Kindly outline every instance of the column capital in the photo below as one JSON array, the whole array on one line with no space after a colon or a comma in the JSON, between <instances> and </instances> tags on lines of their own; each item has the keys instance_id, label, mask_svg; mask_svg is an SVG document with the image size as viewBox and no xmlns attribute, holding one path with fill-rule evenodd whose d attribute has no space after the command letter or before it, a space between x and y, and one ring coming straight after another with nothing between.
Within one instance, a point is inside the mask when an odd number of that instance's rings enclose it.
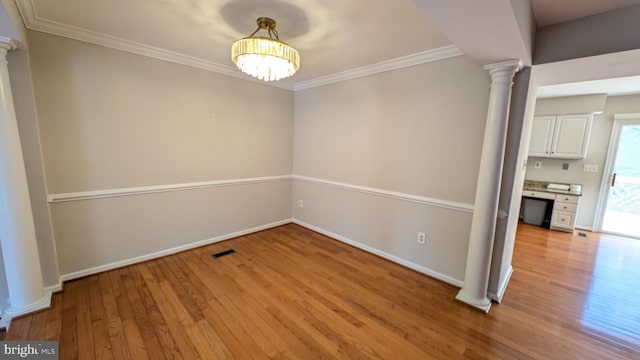
<instances>
[{"instance_id":1,"label":"column capital","mask_svg":"<svg viewBox=\"0 0 640 360\"><path fill-rule=\"evenodd\" d=\"M6 49L8 50L12 50L18 47L18 43L14 40L11 38L0 36L0 48Z\"/></svg>"},{"instance_id":2,"label":"column capital","mask_svg":"<svg viewBox=\"0 0 640 360\"><path fill-rule=\"evenodd\" d=\"M491 64L485 65L484 68L489 71L491 78L491 85L497 85L501 84L511 86L514 75L518 71L522 68L522 62L519 60L512 60L508 61Z\"/></svg>"},{"instance_id":3,"label":"column capital","mask_svg":"<svg viewBox=\"0 0 640 360\"><path fill-rule=\"evenodd\" d=\"M6 63L6 55L8 52L17 48L17 44L13 39L5 37L0 36L0 62L2 62Z\"/></svg>"},{"instance_id":4,"label":"column capital","mask_svg":"<svg viewBox=\"0 0 640 360\"><path fill-rule=\"evenodd\" d=\"M484 68L490 72L494 70L512 70L515 72L519 71L523 66L523 64L521 60L513 59L515 60L510 60L502 62L495 63L484 65Z\"/></svg>"}]
</instances>

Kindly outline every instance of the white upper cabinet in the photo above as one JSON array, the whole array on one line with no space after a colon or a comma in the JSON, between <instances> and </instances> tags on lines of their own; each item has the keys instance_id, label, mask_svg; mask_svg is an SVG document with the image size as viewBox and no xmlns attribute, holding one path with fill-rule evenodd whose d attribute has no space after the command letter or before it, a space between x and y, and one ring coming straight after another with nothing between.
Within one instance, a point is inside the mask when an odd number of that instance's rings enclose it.
<instances>
[{"instance_id":1,"label":"white upper cabinet","mask_svg":"<svg viewBox=\"0 0 640 360\"><path fill-rule=\"evenodd\" d=\"M555 116L542 116L534 118L531 135L529 150L529 156L544 157L548 157L551 151L552 140L554 133L554 129L556 118Z\"/></svg>"},{"instance_id":2,"label":"white upper cabinet","mask_svg":"<svg viewBox=\"0 0 640 360\"><path fill-rule=\"evenodd\" d=\"M578 115L546 116L535 117L532 128L529 152L529 156L538 157L545 157L569 159L580 159L585 157L589 140L593 115L589 114L582 114Z\"/></svg>"}]
</instances>

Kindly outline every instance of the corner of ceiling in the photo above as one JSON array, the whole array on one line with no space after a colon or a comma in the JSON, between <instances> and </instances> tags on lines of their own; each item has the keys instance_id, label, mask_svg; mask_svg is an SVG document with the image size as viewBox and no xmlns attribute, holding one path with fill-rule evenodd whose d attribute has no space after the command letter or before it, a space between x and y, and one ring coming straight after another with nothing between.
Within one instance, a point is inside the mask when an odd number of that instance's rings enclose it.
<instances>
[{"instance_id":1,"label":"corner of ceiling","mask_svg":"<svg viewBox=\"0 0 640 360\"><path fill-rule=\"evenodd\" d=\"M132 41L38 17L32 0L14 0L17 6L26 28L63 37L162 60L184 65L229 76L291 91L297 91L383 72L463 55L462 51L454 45L433 49L346 71L319 77L314 79L292 83L282 82L265 82L257 79L251 78L232 67L160 48L139 43Z\"/></svg>"},{"instance_id":2,"label":"corner of ceiling","mask_svg":"<svg viewBox=\"0 0 640 360\"><path fill-rule=\"evenodd\" d=\"M235 68L160 48L143 44L109 35L100 33L77 27L38 17L33 4L33 0L15 0L26 27L29 29L102 46L149 57L192 67L229 76L289 90L293 90L290 85L281 83L268 83L250 78L243 74L238 72Z\"/></svg>"},{"instance_id":3,"label":"corner of ceiling","mask_svg":"<svg viewBox=\"0 0 640 360\"><path fill-rule=\"evenodd\" d=\"M378 73L399 69L406 67L445 59L458 56L463 55L462 51L453 45L437 48L373 64L333 74L328 75L305 81L294 83L293 90L296 91L329 84L357 78Z\"/></svg>"}]
</instances>

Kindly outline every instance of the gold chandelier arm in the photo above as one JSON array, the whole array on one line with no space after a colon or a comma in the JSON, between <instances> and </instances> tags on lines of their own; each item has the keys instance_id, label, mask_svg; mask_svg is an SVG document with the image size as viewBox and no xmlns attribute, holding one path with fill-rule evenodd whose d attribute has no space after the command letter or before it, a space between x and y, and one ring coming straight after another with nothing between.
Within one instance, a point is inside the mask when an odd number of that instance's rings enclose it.
<instances>
[{"instance_id":1,"label":"gold chandelier arm","mask_svg":"<svg viewBox=\"0 0 640 360\"><path fill-rule=\"evenodd\" d=\"M253 33L248 36L249 37L253 37L253 35L254 35L262 28L258 27Z\"/></svg>"},{"instance_id":2,"label":"gold chandelier arm","mask_svg":"<svg viewBox=\"0 0 640 360\"><path fill-rule=\"evenodd\" d=\"M276 29L275 30L276 24L276 22L272 19L264 17L260 17L262 18L258 18L257 23L258 26L256 30L247 37L253 37L256 33L262 29L266 30L270 38L274 38L278 40L279 40L279 35Z\"/></svg>"}]
</instances>

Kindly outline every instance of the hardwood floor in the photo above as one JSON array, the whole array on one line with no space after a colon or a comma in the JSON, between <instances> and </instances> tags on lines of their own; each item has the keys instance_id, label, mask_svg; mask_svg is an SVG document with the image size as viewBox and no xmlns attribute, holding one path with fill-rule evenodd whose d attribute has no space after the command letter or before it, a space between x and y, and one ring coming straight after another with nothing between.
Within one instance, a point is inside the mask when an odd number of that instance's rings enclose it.
<instances>
[{"instance_id":1,"label":"hardwood floor","mask_svg":"<svg viewBox=\"0 0 640 360\"><path fill-rule=\"evenodd\" d=\"M588 233L586 238L521 224L514 254L514 273L503 303L492 307L490 314L483 314L453 300L458 289L298 226L291 224L182 253L68 282L63 292L54 295L52 309L13 320L6 340L60 340L60 359L198 359L250 359L273 358L306 359L431 359L626 359L640 358L640 294L636 283L640 277L640 242ZM215 259L210 254L234 248L236 253Z\"/></svg>"}]
</instances>

